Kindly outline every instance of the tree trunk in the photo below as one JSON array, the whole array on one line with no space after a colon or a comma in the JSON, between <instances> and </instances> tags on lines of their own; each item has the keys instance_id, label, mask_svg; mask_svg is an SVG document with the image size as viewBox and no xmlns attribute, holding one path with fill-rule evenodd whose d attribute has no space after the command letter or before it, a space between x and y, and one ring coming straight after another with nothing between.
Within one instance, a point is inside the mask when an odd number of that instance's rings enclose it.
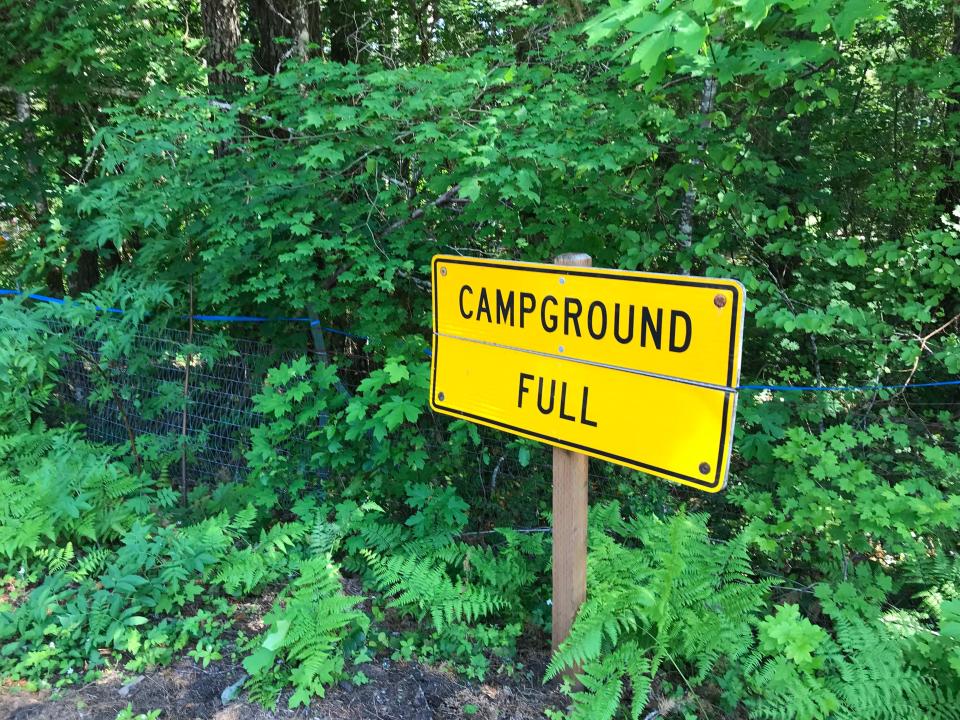
<instances>
[{"instance_id":1,"label":"tree trunk","mask_svg":"<svg viewBox=\"0 0 960 720\"><path fill-rule=\"evenodd\" d=\"M960 181L957 170L957 155L953 141L946 141L945 146L941 153L941 163L946 169L944 184L938 191L936 197L936 203L949 215L960 202ZM944 121L945 131L948 139L953 137L960 122L960 92L955 90L950 93ZM950 52L954 58L960 58L960 3L954 2L951 9L952 23L952 36Z\"/></svg>"},{"instance_id":2,"label":"tree trunk","mask_svg":"<svg viewBox=\"0 0 960 720\"><path fill-rule=\"evenodd\" d=\"M54 129L62 139L58 164L61 186L66 188L72 185L82 185L83 163L86 142L83 133L83 112L79 104L63 101L56 93L51 93L47 99L48 109L56 119ZM78 249L74 243L73 247L67 247L68 263L76 262L67 278L67 284L70 295L75 296L88 292L96 286L100 280L98 247L82 247Z\"/></svg>"},{"instance_id":3,"label":"tree trunk","mask_svg":"<svg viewBox=\"0 0 960 720\"><path fill-rule=\"evenodd\" d=\"M98 256L97 250L85 249L80 251L75 272L71 274L69 280L71 296L76 297L83 293L88 292L94 288L100 280Z\"/></svg>"},{"instance_id":4,"label":"tree trunk","mask_svg":"<svg viewBox=\"0 0 960 720\"><path fill-rule=\"evenodd\" d=\"M572 25L583 21L586 15L586 11L582 0L561 0L560 5L562 9L562 16L566 24Z\"/></svg>"},{"instance_id":5,"label":"tree trunk","mask_svg":"<svg viewBox=\"0 0 960 720\"><path fill-rule=\"evenodd\" d=\"M431 34L430 19L431 11L429 5L429 0L424 0L423 4L418 4L417 0L408 0L409 11L416 30L416 38L419 50L419 60L420 64L425 64L429 63Z\"/></svg>"},{"instance_id":6,"label":"tree trunk","mask_svg":"<svg viewBox=\"0 0 960 720\"><path fill-rule=\"evenodd\" d=\"M310 40L315 43L322 44L325 24L323 6L320 0L313 0L307 3L307 27Z\"/></svg>"},{"instance_id":7,"label":"tree trunk","mask_svg":"<svg viewBox=\"0 0 960 720\"><path fill-rule=\"evenodd\" d=\"M29 95L25 93L17 93L15 99L16 120L22 125L22 151L26 158L25 165L28 181L34 186L33 193L34 198L30 224L36 229L47 220L49 209L35 156L36 150L36 137L32 125L32 109ZM51 266L46 273L45 280L47 293L53 297L62 297L64 292L63 274L59 266ZM38 234L38 244L42 248L46 245L42 234Z\"/></svg>"},{"instance_id":8,"label":"tree trunk","mask_svg":"<svg viewBox=\"0 0 960 720\"><path fill-rule=\"evenodd\" d=\"M207 42L205 49L205 56L208 66L208 76L211 93L230 97L236 90L240 80L228 69L220 69L221 64L234 64L236 60L236 50L240 43L240 31L238 9L238 0L201 0L201 7L204 32Z\"/></svg>"},{"instance_id":9,"label":"tree trunk","mask_svg":"<svg viewBox=\"0 0 960 720\"><path fill-rule=\"evenodd\" d=\"M345 64L359 59L359 49L361 45L360 29L358 24L359 4L356 0L331 0L328 4L327 12L331 51L330 59L341 64Z\"/></svg>"},{"instance_id":10,"label":"tree trunk","mask_svg":"<svg viewBox=\"0 0 960 720\"><path fill-rule=\"evenodd\" d=\"M694 209L697 193L694 179L691 179L683 198L680 211L679 234L680 245L685 249L690 248L692 244ZM711 123L708 116L713 111L717 90L717 82L716 78L709 76L705 78L700 100L699 111L702 118L700 125L703 130L709 128ZM691 164L698 167L704 163L699 155L693 159ZM699 153L705 151L702 144L698 148Z\"/></svg>"},{"instance_id":11,"label":"tree trunk","mask_svg":"<svg viewBox=\"0 0 960 720\"><path fill-rule=\"evenodd\" d=\"M312 21L306 0L250 0L250 16L256 27L256 47L254 55L254 68L256 72L266 74L276 74L280 69L284 61L295 56L304 61L307 57L308 45L311 39L316 37L311 34L311 25L317 24L316 11Z\"/></svg>"}]
</instances>

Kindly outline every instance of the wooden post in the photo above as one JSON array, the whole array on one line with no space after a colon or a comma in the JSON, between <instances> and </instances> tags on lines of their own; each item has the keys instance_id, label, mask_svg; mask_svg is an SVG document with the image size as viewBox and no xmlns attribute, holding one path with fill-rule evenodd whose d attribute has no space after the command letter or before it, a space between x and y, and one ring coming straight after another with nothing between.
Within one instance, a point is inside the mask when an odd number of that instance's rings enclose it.
<instances>
[{"instance_id":1,"label":"wooden post","mask_svg":"<svg viewBox=\"0 0 960 720\"><path fill-rule=\"evenodd\" d=\"M553 561L552 584L552 647L554 651L568 635L576 614L586 597L587 517L588 509L588 456L555 447L553 451ZM581 253L569 253L555 258L554 264L589 268L592 264L591 256Z\"/></svg>"}]
</instances>

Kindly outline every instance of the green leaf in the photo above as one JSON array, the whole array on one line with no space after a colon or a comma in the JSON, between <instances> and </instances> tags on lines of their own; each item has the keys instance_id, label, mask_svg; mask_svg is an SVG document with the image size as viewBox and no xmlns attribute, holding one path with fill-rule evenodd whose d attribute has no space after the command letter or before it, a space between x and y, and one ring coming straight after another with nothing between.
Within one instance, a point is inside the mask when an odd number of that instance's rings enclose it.
<instances>
[{"instance_id":1,"label":"green leaf","mask_svg":"<svg viewBox=\"0 0 960 720\"><path fill-rule=\"evenodd\" d=\"M390 358L383 367L388 376L390 383L396 383L410 378L410 374L406 365L399 358Z\"/></svg>"},{"instance_id":2,"label":"green leaf","mask_svg":"<svg viewBox=\"0 0 960 720\"><path fill-rule=\"evenodd\" d=\"M275 625L275 630L267 635L262 643L262 647L270 651L274 652L282 646L290 627L290 622L287 620L278 620Z\"/></svg>"},{"instance_id":3,"label":"green leaf","mask_svg":"<svg viewBox=\"0 0 960 720\"><path fill-rule=\"evenodd\" d=\"M253 676L257 675L270 669L273 665L276 658L276 653L261 646L250 655L243 660L242 664L247 673Z\"/></svg>"},{"instance_id":4,"label":"green leaf","mask_svg":"<svg viewBox=\"0 0 960 720\"><path fill-rule=\"evenodd\" d=\"M524 446L519 448L518 453L518 461L521 467L526 467L529 465L531 453L529 448Z\"/></svg>"},{"instance_id":5,"label":"green leaf","mask_svg":"<svg viewBox=\"0 0 960 720\"><path fill-rule=\"evenodd\" d=\"M663 55L672 48L672 37L667 31L660 31L645 38L638 44L631 57L631 64L639 66L639 70L644 73L649 73L660 60Z\"/></svg>"}]
</instances>

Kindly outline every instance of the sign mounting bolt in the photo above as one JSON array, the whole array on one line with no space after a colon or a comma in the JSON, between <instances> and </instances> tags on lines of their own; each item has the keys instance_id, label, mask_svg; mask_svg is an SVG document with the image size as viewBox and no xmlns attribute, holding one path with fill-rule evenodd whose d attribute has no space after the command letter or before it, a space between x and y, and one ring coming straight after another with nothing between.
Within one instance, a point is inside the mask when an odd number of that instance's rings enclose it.
<instances>
[{"instance_id":1,"label":"sign mounting bolt","mask_svg":"<svg viewBox=\"0 0 960 720\"><path fill-rule=\"evenodd\" d=\"M438 400L442 402L445 400L445 393L443 392L439 392L438 395Z\"/></svg>"},{"instance_id":2,"label":"sign mounting bolt","mask_svg":"<svg viewBox=\"0 0 960 720\"><path fill-rule=\"evenodd\" d=\"M447 272L447 270L445 267L441 267L440 270L441 277L442 276L446 276Z\"/></svg>"},{"instance_id":3,"label":"sign mounting bolt","mask_svg":"<svg viewBox=\"0 0 960 720\"><path fill-rule=\"evenodd\" d=\"M559 352L563 353L564 351L564 347L565 346L561 345L559 347Z\"/></svg>"},{"instance_id":4,"label":"sign mounting bolt","mask_svg":"<svg viewBox=\"0 0 960 720\"><path fill-rule=\"evenodd\" d=\"M701 474L708 474L710 471L710 467L709 463L705 462L701 462L699 465L699 470Z\"/></svg>"},{"instance_id":5,"label":"sign mounting bolt","mask_svg":"<svg viewBox=\"0 0 960 720\"><path fill-rule=\"evenodd\" d=\"M564 283L565 285L565 279L564 277L560 277L559 280L559 284L563 285Z\"/></svg>"},{"instance_id":6,"label":"sign mounting bolt","mask_svg":"<svg viewBox=\"0 0 960 720\"><path fill-rule=\"evenodd\" d=\"M717 308L722 308L726 305L727 301L726 297L721 294L716 294L713 300L714 304Z\"/></svg>"}]
</instances>

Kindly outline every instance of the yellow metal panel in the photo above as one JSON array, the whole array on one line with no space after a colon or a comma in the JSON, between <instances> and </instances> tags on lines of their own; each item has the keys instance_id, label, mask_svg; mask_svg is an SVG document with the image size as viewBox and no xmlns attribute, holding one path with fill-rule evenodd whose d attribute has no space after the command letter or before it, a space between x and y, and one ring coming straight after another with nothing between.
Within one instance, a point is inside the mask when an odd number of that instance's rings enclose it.
<instances>
[{"instance_id":1,"label":"yellow metal panel","mask_svg":"<svg viewBox=\"0 0 960 720\"><path fill-rule=\"evenodd\" d=\"M710 492L721 490L727 475L735 415L744 293L735 281L439 256L433 259L434 337L430 403L435 410L627 466ZM621 320L614 335L613 318ZM632 307L632 332L628 323Z\"/></svg>"},{"instance_id":2,"label":"yellow metal panel","mask_svg":"<svg viewBox=\"0 0 960 720\"><path fill-rule=\"evenodd\" d=\"M721 386L735 386L739 375L738 354L743 288L737 281L599 269L438 256L434 258L435 330L449 335L484 340L511 347L600 362L611 365Z\"/></svg>"}]
</instances>

